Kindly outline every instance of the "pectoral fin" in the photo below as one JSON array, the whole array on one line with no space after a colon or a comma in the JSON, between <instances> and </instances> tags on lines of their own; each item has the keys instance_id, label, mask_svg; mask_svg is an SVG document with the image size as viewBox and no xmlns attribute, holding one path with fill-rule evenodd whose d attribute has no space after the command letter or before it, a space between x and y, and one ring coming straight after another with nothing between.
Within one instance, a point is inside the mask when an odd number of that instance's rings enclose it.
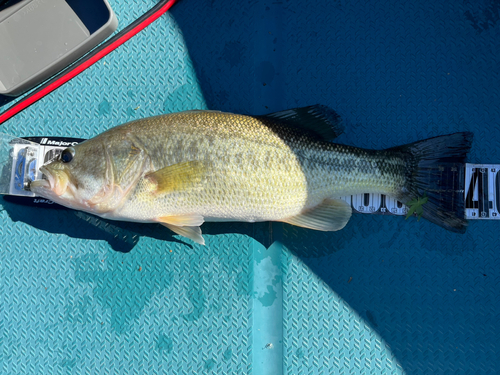
<instances>
[{"instance_id":1,"label":"pectoral fin","mask_svg":"<svg viewBox=\"0 0 500 375\"><path fill-rule=\"evenodd\" d=\"M319 205L299 215L291 217L280 221L306 228L322 231L336 231L342 229L350 219L352 212L351 206L343 200L327 199Z\"/></svg>"},{"instance_id":2,"label":"pectoral fin","mask_svg":"<svg viewBox=\"0 0 500 375\"><path fill-rule=\"evenodd\" d=\"M200 227L196 226L178 226L170 224L164 223L161 224L163 225L169 229L177 234L190 239L199 244L204 245L205 245L205 243Z\"/></svg>"},{"instance_id":3,"label":"pectoral fin","mask_svg":"<svg viewBox=\"0 0 500 375\"><path fill-rule=\"evenodd\" d=\"M172 165L151 173L147 174L144 178L148 180L152 185L152 191L156 194L168 193L176 191L180 191L199 186L205 174L205 168L202 162L196 161L189 161Z\"/></svg>"}]
</instances>

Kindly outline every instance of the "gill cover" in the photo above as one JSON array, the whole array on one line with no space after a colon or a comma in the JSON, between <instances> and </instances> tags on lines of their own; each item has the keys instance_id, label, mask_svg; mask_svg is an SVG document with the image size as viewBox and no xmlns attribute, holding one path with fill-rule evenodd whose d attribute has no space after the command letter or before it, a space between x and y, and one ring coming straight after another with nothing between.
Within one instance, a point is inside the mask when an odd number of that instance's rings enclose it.
<instances>
[{"instance_id":1,"label":"gill cover","mask_svg":"<svg viewBox=\"0 0 500 375\"><path fill-rule=\"evenodd\" d=\"M88 205L93 208L98 212L106 212L115 210L123 204L129 194L137 184L143 173L148 158L141 141L135 136L128 134L119 147L111 143L105 142L102 143L105 164L104 183L101 190L88 200Z\"/></svg>"},{"instance_id":2,"label":"gill cover","mask_svg":"<svg viewBox=\"0 0 500 375\"><path fill-rule=\"evenodd\" d=\"M35 194L52 200L64 206L98 214L103 214L115 210L121 206L130 192L142 175L146 160L148 160L141 143L135 136L127 136L118 143L102 135L64 150L58 158L43 166L41 170L46 176L47 180L32 182L32 189Z\"/></svg>"}]
</instances>

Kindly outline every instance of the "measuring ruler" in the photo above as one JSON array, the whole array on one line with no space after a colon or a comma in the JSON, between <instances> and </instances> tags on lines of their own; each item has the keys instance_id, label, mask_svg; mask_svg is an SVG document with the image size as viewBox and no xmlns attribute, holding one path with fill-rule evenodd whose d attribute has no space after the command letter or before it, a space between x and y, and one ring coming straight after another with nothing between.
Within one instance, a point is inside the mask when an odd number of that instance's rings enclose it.
<instances>
[{"instance_id":1,"label":"measuring ruler","mask_svg":"<svg viewBox=\"0 0 500 375\"><path fill-rule=\"evenodd\" d=\"M15 139L9 140L7 154L10 154L11 160L3 163L4 167L0 177L0 192L8 200L23 204L38 205L49 205L53 207L53 202L35 197L30 191L23 189L23 184L27 179L42 178L38 168L59 154L65 148L83 141L82 139L55 137L30 137L23 140ZM458 203L463 199L465 208L464 217L468 219L500 219L500 164L465 164L439 168L439 174L427 177L434 179L445 181L448 188L451 186ZM409 208L397 199L381 194L359 194L339 198L350 204L354 213L403 216L407 215ZM25 141L34 142L27 145L21 142ZM29 155L33 156L29 160Z\"/></svg>"},{"instance_id":2,"label":"measuring ruler","mask_svg":"<svg viewBox=\"0 0 500 375\"><path fill-rule=\"evenodd\" d=\"M499 176L500 165L488 164L466 164L466 175L465 204L465 219L500 219L499 210L500 212L500 174Z\"/></svg>"},{"instance_id":3,"label":"measuring ruler","mask_svg":"<svg viewBox=\"0 0 500 375\"><path fill-rule=\"evenodd\" d=\"M464 171L456 170L450 171L447 178L455 174L454 191L463 191L465 207L464 217L469 220L482 219L487 219L500 220L500 164L472 164L466 163ZM354 213L370 214L403 216L407 215L409 208L398 200L388 196L380 194L357 194L359 195L346 196L341 198L351 205Z\"/></svg>"}]
</instances>

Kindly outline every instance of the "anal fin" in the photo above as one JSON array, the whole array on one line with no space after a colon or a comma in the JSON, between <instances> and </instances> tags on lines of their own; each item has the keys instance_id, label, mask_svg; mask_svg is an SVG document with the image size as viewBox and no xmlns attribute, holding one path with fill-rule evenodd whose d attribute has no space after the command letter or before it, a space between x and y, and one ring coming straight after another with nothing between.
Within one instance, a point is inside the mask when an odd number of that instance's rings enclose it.
<instances>
[{"instance_id":1,"label":"anal fin","mask_svg":"<svg viewBox=\"0 0 500 375\"><path fill-rule=\"evenodd\" d=\"M343 228L350 219L352 212L351 206L343 200L329 199L325 199L321 204L298 215L282 220L280 221L306 228L322 231L337 231Z\"/></svg>"}]
</instances>

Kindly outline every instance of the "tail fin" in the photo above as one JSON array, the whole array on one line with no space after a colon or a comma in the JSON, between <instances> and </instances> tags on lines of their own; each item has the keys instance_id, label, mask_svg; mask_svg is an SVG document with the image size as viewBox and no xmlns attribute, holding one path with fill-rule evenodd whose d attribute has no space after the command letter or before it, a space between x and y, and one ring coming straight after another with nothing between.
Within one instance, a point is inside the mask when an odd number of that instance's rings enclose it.
<instances>
[{"instance_id":1,"label":"tail fin","mask_svg":"<svg viewBox=\"0 0 500 375\"><path fill-rule=\"evenodd\" d=\"M422 205L423 212L422 216L428 220L450 231L461 233L465 233L468 224L464 217L465 213L464 206L465 167L466 157L471 147L473 134L469 132L463 132L433 138L394 148L390 151L401 152L407 161L406 174L406 182L398 199L406 204L419 198L427 197L426 203Z\"/></svg>"}]
</instances>

